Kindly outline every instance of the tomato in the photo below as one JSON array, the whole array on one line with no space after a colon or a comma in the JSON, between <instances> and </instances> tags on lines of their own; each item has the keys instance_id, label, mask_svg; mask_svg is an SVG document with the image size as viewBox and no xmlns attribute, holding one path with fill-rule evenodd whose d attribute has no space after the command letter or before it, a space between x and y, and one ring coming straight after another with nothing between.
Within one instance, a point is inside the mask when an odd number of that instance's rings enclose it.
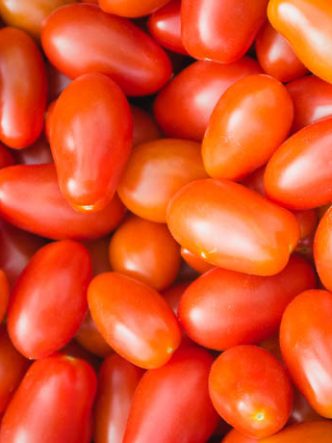
<instances>
[{"instance_id":1,"label":"tomato","mask_svg":"<svg viewBox=\"0 0 332 443\"><path fill-rule=\"evenodd\" d=\"M179 349L168 363L162 367L151 371L147 371L139 383L134 395L123 443L143 443L156 441L156 435L159 443L181 443L186 442L205 443L217 424L217 415L213 408L209 398L207 382L209 372L213 359L205 350L187 346Z\"/></svg>"},{"instance_id":2,"label":"tomato","mask_svg":"<svg viewBox=\"0 0 332 443\"><path fill-rule=\"evenodd\" d=\"M97 72L109 75L124 91L128 95L147 95L155 92L163 86L171 76L171 64L165 52L146 34L128 20L105 13L94 5L80 4L74 4L59 9L51 14L44 23L42 34L42 44L47 57L55 67L69 77L74 78L86 73Z\"/></svg>"},{"instance_id":3,"label":"tomato","mask_svg":"<svg viewBox=\"0 0 332 443\"><path fill-rule=\"evenodd\" d=\"M1 323L5 316L7 310L9 299L9 293L10 291L8 279L4 271L0 269L0 323Z\"/></svg>"},{"instance_id":4,"label":"tomato","mask_svg":"<svg viewBox=\"0 0 332 443\"><path fill-rule=\"evenodd\" d=\"M115 232L110 242L109 251L110 264L113 270L136 278L142 281L158 290L164 289L172 284L178 273L180 266L180 250L179 246L172 237L168 230L166 225L155 223L135 217L130 217Z\"/></svg>"},{"instance_id":5,"label":"tomato","mask_svg":"<svg viewBox=\"0 0 332 443\"><path fill-rule=\"evenodd\" d=\"M268 16L272 26L288 40L295 53L303 64L313 73L324 80L332 82L332 64L330 60L330 54L332 50L332 33L330 23L332 16L332 6L329 0L270 0L268 8Z\"/></svg>"},{"instance_id":6,"label":"tomato","mask_svg":"<svg viewBox=\"0 0 332 443\"><path fill-rule=\"evenodd\" d=\"M290 259L285 269L279 274L269 277L252 276L218 268L211 270L194 281L186 290L181 299L179 309L179 319L185 331L192 340L205 347L220 350L243 344L257 343L267 338L277 332L283 312L288 304L298 293L315 287L315 273L311 266L302 258L295 256Z\"/></svg>"},{"instance_id":7,"label":"tomato","mask_svg":"<svg viewBox=\"0 0 332 443\"><path fill-rule=\"evenodd\" d=\"M299 236L299 230L297 222L293 214L282 208L275 205L249 189L236 183L225 180L204 179L192 182L182 188L171 200L168 209L168 226L173 236L180 244L213 265L240 272L264 276L273 275L281 271L287 264L290 253L296 246Z\"/></svg>"},{"instance_id":8,"label":"tomato","mask_svg":"<svg viewBox=\"0 0 332 443\"><path fill-rule=\"evenodd\" d=\"M99 4L102 10L108 13L131 18L137 17L144 16L149 14L155 10L165 5L169 0L105 0L99 0Z\"/></svg>"},{"instance_id":9,"label":"tomato","mask_svg":"<svg viewBox=\"0 0 332 443\"><path fill-rule=\"evenodd\" d=\"M101 335L97 329L95 324L89 313L83 322L80 327L75 337L76 341L80 344L81 347L88 351L92 354L96 355L102 358L106 356L112 352L112 350Z\"/></svg>"},{"instance_id":10,"label":"tomato","mask_svg":"<svg viewBox=\"0 0 332 443\"><path fill-rule=\"evenodd\" d=\"M52 155L50 149L48 142L43 136L38 140L31 146L22 150L17 151L16 156L20 164L39 164L52 163L53 161Z\"/></svg>"},{"instance_id":11,"label":"tomato","mask_svg":"<svg viewBox=\"0 0 332 443\"><path fill-rule=\"evenodd\" d=\"M25 443L55 443L59 442L74 443L78 442L87 443L91 440L87 428L90 418L96 387L96 377L91 367L83 361L75 358L63 356L53 356L33 363L29 369L9 405L4 416L0 430L0 443L13 443L22 440L22 435Z\"/></svg>"},{"instance_id":12,"label":"tomato","mask_svg":"<svg viewBox=\"0 0 332 443\"><path fill-rule=\"evenodd\" d=\"M133 122L133 145L135 146L139 144L145 143L153 140L161 138L161 133L157 125L153 119L150 114L145 111L137 106L132 105L131 110Z\"/></svg>"},{"instance_id":13,"label":"tomato","mask_svg":"<svg viewBox=\"0 0 332 443\"><path fill-rule=\"evenodd\" d=\"M289 304L284 313L281 324L280 333L280 344L283 357L289 371L296 385L306 398L315 411L324 417L332 418L332 403L331 399L332 385L332 375L330 370L332 363L332 352L329 344L332 336L332 328L330 319L332 314L332 294L322 290L310 290L301 293Z\"/></svg>"},{"instance_id":14,"label":"tomato","mask_svg":"<svg viewBox=\"0 0 332 443\"><path fill-rule=\"evenodd\" d=\"M103 273L93 279L88 290L88 301L92 317L98 329L109 345L120 355L132 363L143 368L156 368L165 364L170 358L179 345L181 338L180 330L175 317L167 304L155 290L135 279L118 273Z\"/></svg>"},{"instance_id":15,"label":"tomato","mask_svg":"<svg viewBox=\"0 0 332 443\"><path fill-rule=\"evenodd\" d=\"M177 53L183 54L187 54L182 42L181 33L181 19L180 15L181 5L181 0L172 0L163 7L154 12L149 18L147 23L149 31L156 41L166 48Z\"/></svg>"},{"instance_id":16,"label":"tomato","mask_svg":"<svg viewBox=\"0 0 332 443\"><path fill-rule=\"evenodd\" d=\"M30 36L20 30L8 27L0 29L0 66L1 80L0 95L2 104L0 114L0 137L1 141L12 148L21 149L35 142L41 133L43 126L43 121L47 95L46 84L46 72L44 63L40 52Z\"/></svg>"},{"instance_id":17,"label":"tomato","mask_svg":"<svg viewBox=\"0 0 332 443\"><path fill-rule=\"evenodd\" d=\"M210 116L215 106L219 99L226 90L230 86L238 80L244 77L262 72L256 61L249 58L243 58L237 62L227 65L223 65L207 61L202 61L196 62L184 69L168 83L164 89L158 94L154 104L154 114L157 121L162 130L167 136L172 137L186 138L198 141L202 140L205 131L207 127Z\"/></svg>"},{"instance_id":18,"label":"tomato","mask_svg":"<svg viewBox=\"0 0 332 443\"><path fill-rule=\"evenodd\" d=\"M199 256L194 254L190 251L187 249L182 247L181 250L181 255L187 264L195 270L200 273L204 273L208 271L214 267L210 264L206 262Z\"/></svg>"},{"instance_id":19,"label":"tomato","mask_svg":"<svg viewBox=\"0 0 332 443\"><path fill-rule=\"evenodd\" d=\"M165 300L171 308L173 312L177 315L179 303L184 292L190 283L188 282L181 282L183 283L178 283L163 291L162 295Z\"/></svg>"},{"instance_id":20,"label":"tomato","mask_svg":"<svg viewBox=\"0 0 332 443\"><path fill-rule=\"evenodd\" d=\"M315 261L316 269L319 275L321 281L326 288L332 291L332 276L331 271L332 249L332 206L324 215L321 220L316 231L314 242L314 257Z\"/></svg>"},{"instance_id":21,"label":"tomato","mask_svg":"<svg viewBox=\"0 0 332 443\"><path fill-rule=\"evenodd\" d=\"M208 127L203 140L202 149L202 155L205 168L209 175L216 178L227 178L236 180L252 172L267 162L272 154L285 139L291 127L293 116L293 107L291 99L285 87L272 77L265 75L254 75L242 79L237 82L226 91L217 104L211 116Z\"/></svg>"},{"instance_id":22,"label":"tomato","mask_svg":"<svg viewBox=\"0 0 332 443\"><path fill-rule=\"evenodd\" d=\"M255 346L236 346L222 353L213 364L209 377L209 388L210 396L214 406L223 419L239 431L251 437L258 438L263 438L273 434L283 428L291 414L293 393L291 384L285 369L268 351Z\"/></svg>"},{"instance_id":23,"label":"tomato","mask_svg":"<svg viewBox=\"0 0 332 443\"><path fill-rule=\"evenodd\" d=\"M238 430L233 429L227 434L225 438L222 439L221 443L257 443L260 441L259 440L254 438L248 437L244 435L237 431Z\"/></svg>"},{"instance_id":24,"label":"tomato","mask_svg":"<svg viewBox=\"0 0 332 443\"><path fill-rule=\"evenodd\" d=\"M72 207L83 212L95 212L105 208L114 195L122 173L130 154L132 142L132 120L129 105L120 88L109 77L96 73L85 75L76 79L65 89L57 100L52 114L50 128L50 144L56 167L59 185L61 192Z\"/></svg>"},{"instance_id":25,"label":"tomato","mask_svg":"<svg viewBox=\"0 0 332 443\"><path fill-rule=\"evenodd\" d=\"M3 218L20 228L48 238L59 239L69 238L76 239L89 239L101 237L113 230L120 222L124 213L124 208L116 195L105 209L95 214L82 214L75 212L63 198L58 187L54 165L26 165L14 166L0 170L0 213Z\"/></svg>"},{"instance_id":26,"label":"tomato","mask_svg":"<svg viewBox=\"0 0 332 443\"><path fill-rule=\"evenodd\" d=\"M292 443L296 442L307 443L330 443L332 436L332 426L331 422L327 421L320 420L318 421L303 423L287 427L279 433L266 439L260 440L260 443Z\"/></svg>"},{"instance_id":27,"label":"tomato","mask_svg":"<svg viewBox=\"0 0 332 443\"><path fill-rule=\"evenodd\" d=\"M332 190L330 185L332 178L332 171L329 165L331 160L332 152L332 117L313 124L303 129L296 133L282 144L274 154L267 165L264 178L264 182L267 195L272 199L282 205L292 209L308 209L313 208L327 204L332 200Z\"/></svg>"},{"instance_id":28,"label":"tomato","mask_svg":"<svg viewBox=\"0 0 332 443\"><path fill-rule=\"evenodd\" d=\"M10 166L16 163L13 155L4 145L0 144L0 169L5 167Z\"/></svg>"},{"instance_id":29,"label":"tomato","mask_svg":"<svg viewBox=\"0 0 332 443\"><path fill-rule=\"evenodd\" d=\"M256 54L260 65L265 72L281 82L288 82L303 77L307 72L307 70L297 57L286 39L273 28L270 23L267 22L262 28L256 38Z\"/></svg>"},{"instance_id":30,"label":"tomato","mask_svg":"<svg viewBox=\"0 0 332 443\"><path fill-rule=\"evenodd\" d=\"M166 209L169 201L174 194L184 185L196 179L206 177L206 173L203 166L199 144L191 141L176 139L160 139L137 146L133 151L119 186L118 191L121 199L129 210L135 214L145 219L156 222L166 222Z\"/></svg>"},{"instance_id":31,"label":"tomato","mask_svg":"<svg viewBox=\"0 0 332 443\"><path fill-rule=\"evenodd\" d=\"M133 395L137 385L143 374L142 370L115 354L106 358L103 363L100 370L97 396L95 410L95 420L94 443L122 443Z\"/></svg>"},{"instance_id":32,"label":"tomato","mask_svg":"<svg viewBox=\"0 0 332 443\"><path fill-rule=\"evenodd\" d=\"M323 118L330 117L332 116L332 85L314 76L307 76L305 77L294 81L288 84L287 88L294 105L294 111L293 132L297 131L308 125L313 123ZM309 90L311 94L307 94Z\"/></svg>"}]
</instances>

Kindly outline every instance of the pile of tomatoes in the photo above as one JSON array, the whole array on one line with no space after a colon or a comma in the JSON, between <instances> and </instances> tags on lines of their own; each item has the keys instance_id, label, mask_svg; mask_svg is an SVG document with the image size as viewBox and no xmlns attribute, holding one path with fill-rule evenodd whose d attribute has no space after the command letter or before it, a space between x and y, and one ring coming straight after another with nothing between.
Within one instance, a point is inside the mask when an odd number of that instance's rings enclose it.
<instances>
[{"instance_id":1,"label":"pile of tomatoes","mask_svg":"<svg viewBox=\"0 0 332 443\"><path fill-rule=\"evenodd\" d=\"M332 81L332 3L327 0L0 0L0 254L0 443L332 443L332 205Z\"/></svg>"}]
</instances>

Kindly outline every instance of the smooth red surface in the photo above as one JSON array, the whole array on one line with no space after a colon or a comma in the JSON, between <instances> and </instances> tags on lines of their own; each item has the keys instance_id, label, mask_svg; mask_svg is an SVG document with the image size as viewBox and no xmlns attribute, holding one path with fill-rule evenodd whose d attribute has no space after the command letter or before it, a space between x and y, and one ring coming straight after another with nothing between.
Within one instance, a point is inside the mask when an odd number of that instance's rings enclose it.
<instances>
[{"instance_id":1,"label":"smooth red surface","mask_svg":"<svg viewBox=\"0 0 332 443\"><path fill-rule=\"evenodd\" d=\"M314 254L316 269L319 275L321 281L324 286L332 292L332 274L331 270L332 252L332 209L328 209L322 218L318 226L315 234L314 243Z\"/></svg>"},{"instance_id":2,"label":"smooth red surface","mask_svg":"<svg viewBox=\"0 0 332 443\"><path fill-rule=\"evenodd\" d=\"M277 434L266 439L260 440L260 443L292 443L296 442L307 443L330 443L332 436L332 423L328 421L320 420L321 421L316 421L289 426Z\"/></svg>"},{"instance_id":3,"label":"smooth red surface","mask_svg":"<svg viewBox=\"0 0 332 443\"><path fill-rule=\"evenodd\" d=\"M121 16L134 18L147 15L159 8L165 5L169 0L99 0L99 6L106 12L117 15Z\"/></svg>"},{"instance_id":4,"label":"smooth red surface","mask_svg":"<svg viewBox=\"0 0 332 443\"><path fill-rule=\"evenodd\" d=\"M190 251L187 249L182 247L181 250L181 255L185 262L192 268L196 271L202 274L208 271L214 267L210 264L206 262L199 256L194 254Z\"/></svg>"}]
</instances>

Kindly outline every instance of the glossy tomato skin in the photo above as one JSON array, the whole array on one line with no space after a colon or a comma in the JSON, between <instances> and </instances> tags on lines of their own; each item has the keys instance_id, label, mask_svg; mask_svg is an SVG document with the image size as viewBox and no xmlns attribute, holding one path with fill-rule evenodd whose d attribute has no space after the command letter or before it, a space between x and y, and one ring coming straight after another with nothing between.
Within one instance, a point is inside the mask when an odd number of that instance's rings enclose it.
<instances>
[{"instance_id":1,"label":"glossy tomato skin","mask_svg":"<svg viewBox=\"0 0 332 443\"><path fill-rule=\"evenodd\" d=\"M202 346L218 350L223 350L242 344L257 343L271 336L277 332L283 312L290 301L303 290L315 288L315 273L310 264L300 257L293 256L284 270L279 274L269 277L252 276L218 268L211 270L194 281L186 290L181 299L179 309L179 319L184 329L190 338Z\"/></svg>"},{"instance_id":2,"label":"glossy tomato skin","mask_svg":"<svg viewBox=\"0 0 332 443\"><path fill-rule=\"evenodd\" d=\"M9 283L8 279L5 273L1 268L0 270L0 323L2 322L4 318L7 311L7 310L9 299L10 290Z\"/></svg>"},{"instance_id":3,"label":"glossy tomato skin","mask_svg":"<svg viewBox=\"0 0 332 443\"><path fill-rule=\"evenodd\" d=\"M75 78L83 74L94 72L99 72L110 76L124 91L128 95L147 95L155 92L163 86L171 76L171 64L165 52L146 34L128 20L105 13L94 5L80 4L76 4L61 8L50 15L44 24L42 35L42 45L47 56L57 69L71 78Z\"/></svg>"},{"instance_id":4,"label":"glossy tomato skin","mask_svg":"<svg viewBox=\"0 0 332 443\"><path fill-rule=\"evenodd\" d=\"M171 235L166 225L152 222L134 216L127 219L116 231L111 239L109 247L109 257L112 270L131 276L140 280L158 290L164 289L172 284L176 278L180 267L180 248Z\"/></svg>"},{"instance_id":5,"label":"glossy tomato skin","mask_svg":"<svg viewBox=\"0 0 332 443\"><path fill-rule=\"evenodd\" d=\"M147 369L160 367L167 362L180 344L181 334L175 317L168 305L155 290L135 279L118 273L113 272L99 275L92 280L88 290L88 300L90 311L98 329L109 345L119 354L135 365Z\"/></svg>"},{"instance_id":6,"label":"glossy tomato skin","mask_svg":"<svg viewBox=\"0 0 332 443\"><path fill-rule=\"evenodd\" d=\"M332 260L332 210L331 208L326 211L320 222L316 231L314 241L314 256L316 269L319 275L320 279L322 283L328 290L332 291L331 258Z\"/></svg>"},{"instance_id":7,"label":"glossy tomato skin","mask_svg":"<svg viewBox=\"0 0 332 443\"><path fill-rule=\"evenodd\" d=\"M291 413L293 396L291 383L283 366L270 353L263 349L255 346L236 346L226 351L217 358L211 369L209 377L209 393L214 406L223 419L245 435L256 438L263 438L275 433L284 427Z\"/></svg>"},{"instance_id":8,"label":"glossy tomato skin","mask_svg":"<svg viewBox=\"0 0 332 443\"><path fill-rule=\"evenodd\" d=\"M154 440L158 434L158 443L179 443L186 442L205 443L217 424L217 415L213 408L209 398L207 384L209 371L214 358L204 350L187 345L181 347L167 364L160 368L152 371L147 371L139 383L135 392L123 443L143 443Z\"/></svg>"},{"instance_id":9,"label":"glossy tomato skin","mask_svg":"<svg viewBox=\"0 0 332 443\"><path fill-rule=\"evenodd\" d=\"M58 185L54 165L49 164L45 165L24 165L14 166L0 170L0 215L9 222L20 228L51 239L63 239L67 238L83 240L101 237L112 231L122 220L125 209L116 195L109 205L103 210L94 214L81 214L73 210L61 195Z\"/></svg>"},{"instance_id":10,"label":"glossy tomato skin","mask_svg":"<svg viewBox=\"0 0 332 443\"><path fill-rule=\"evenodd\" d=\"M82 348L86 350L92 354L97 356L103 358L112 352L112 350L97 329L96 325L92 319L90 314L87 315L80 327L75 337L75 339L79 344Z\"/></svg>"},{"instance_id":11,"label":"glossy tomato skin","mask_svg":"<svg viewBox=\"0 0 332 443\"><path fill-rule=\"evenodd\" d=\"M258 443L259 441L258 439L249 437L242 434L233 428L221 441L220 443Z\"/></svg>"},{"instance_id":12,"label":"glossy tomato skin","mask_svg":"<svg viewBox=\"0 0 332 443\"><path fill-rule=\"evenodd\" d=\"M213 268L213 265L210 264L206 262L199 256L194 254L190 251L187 249L182 247L181 250L181 255L184 260L188 265L199 273L201 274L206 272Z\"/></svg>"},{"instance_id":13,"label":"glossy tomato skin","mask_svg":"<svg viewBox=\"0 0 332 443\"><path fill-rule=\"evenodd\" d=\"M41 133L43 126L43 121L47 94L45 66L40 52L31 37L24 32L18 29L7 27L0 30L0 67L2 82L0 90L2 105L0 115L0 121L1 125L0 136L1 141L12 148L20 149L26 147L35 142Z\"/></svg>"},{"instance_id":14,"label":"glossy tomato skin","mask_svg":"<svg viewBox=\"0 0 332 443\"><path fill-rule=\"evenodd\" d=\"M181 246L204 258L208 263L231 270L251 274L265 276L277 274L286 266L290 253L296 246L299 236L299 228L294 215L282 208L275 205L254 192L236 183L225 180L206 179L195 181L183 187L172 199L169 204L167 220L169 228L173 236Z\"/></svg>"},{"instance_id":15,"label":"glossy tomato skin","mask_svg":"<svg viewBox=\"0 0 332 443\"><path fill-rule=\"evenodd\" d=\"M127 423L130 408L135 390L143 374L143 370L135 366L116 354L105 358L99 372L98 387L95 410L95 422L94 439L95 443L122 443Z\"/></svg>"},{"instance_id":16,"label":"glossy tomato skin","mask_svg":"<svg viewBox=\"0 0 332 443\"><path fill-rule=\"evenodd\" d=\"M207 61L199 61L182 70L179 74L172 79L158 95L154 103L154 114L158 124L164 133L169 137L175 137L201 141L204 135L211 114L216 104L221 96L227 89L230 86L238 80L246 76L260 73L261 69L257 63L252 59L245 57L234 63L227 65L223 65Z\"/></svg>"},{"instance_id":17,"label":"glossy tomato skin","mask_svg":"<svg viewBox=\"0 0 332 443\"><path fill-rule=\"evenodd\" d=\"M0 428L0 443L13 443L19 441L23 434L26 443L56 443L60 441L70 443L88 443L91 439L86 427L90 420L92 406L96 389L96 377L92 368L82 360L71 357L58 355L37 361L32 364L11 401L7 409Z\"/></svg>"},{"instance_id":18,"label":"glossy tomato skin","mask_svg":"<svg viewBox=\"0 0 332 443\"><path fill-rule=\"evenodd\" d=\"M313 124L296 133L282 144L277 150L269 161L266 168L264 178L264 183L267 195L272 199L282 205L291 209L310 209L330 203L332 197L332 193L330 185L332 178L332 172L329 165L332 157L332 117Z\"/></svg>"},{"instance_id":19,"label":"glossy tomato skin","mask_svg":"<svg viewBox=\"0 0 332 443\"><path fill-rule=\"evenodd\" d=\"M332 7L331 3L325 0L270 0L268 8L268 16L272 26L286 38L289 42L294 51L303 64L313 73L324 80L332 82L332 64L330 60L330 55L332 48L332 33L330 25L330 21L332 17ZM324 42L324 44L316 43L318 42Z\"/></svg>"},{"instance_id":20,"label":"glossy tomato skin","mask_svg":"<svg viewBox=\"0 0 332 443\"><path fill-rule=\"evenodd\" d=\"M101 9L108 13L113 14L120 16L132 18L144 16L149 14L165 5L169 0L143 0L145 1L137 0L99 0L99 5Z\"/></svg>"},{"instance_id":21,"label":"glossy tomato skin","mask_svg":"<svg viewBox=\"0 0 332 443\"><path fill-rule=\"evenodd\" d=\"M134 149L127 165L118 189L119 196L129 210L135 214L145 219L156 222L163 223L166 221L166 210L170 199L184 185L196 179L205 178L206 176L201 156L200 147L198 143L186 140L176 139L159 139L138 146Z\"/></svg>"},{"instance_id":22,"label":"glossy tomato skin","mask_svg":"<svg viewBox=\"0 0 332 443\"><path fill-rule=\"evenodd\" d=\"M205 168L209 175L216 178L226 178L236 180L242 178L265 164L274 152L287 136L291 126L293 117L293 105L290 97L285 87L272 77L265 75L253 75L240 80L230 87L222 96L213 111L202 143L202 155Z\"/></svg>"},{"instance_id":23,"label":"glossy tomato skin","mask_svg":"<svg viewBox=\"0 0 332 443\"><path fill-rule=\"evenodd\" d=\"M131 109L133 124L133 139L132 144L134 146L157 139L161 138L161 132L153 118L149 113L137 106L131 105Z\"/></svg>"},{"instance_id":24,"label":"glossy tomato skin","mask_svg":"<svg viewBox=\"0 0 332 443\"><path fill-rule=\"evenodd\" d=\"M307 443L330 443L332 436L332 425L330 421L318 420L316 421L303 423L290 426L287 427L278 433L272 436L265 439L259 440L260 443L292 443L296 442Z\"/></svg>"},{"instance_id":25,"label":"glossy tomato skin","mask_svg":"<svg viewBox=\"0 0 332 443\"><path fill-rule=\"evenodd\" d=\"M105 208L114 195L122 173L131 151L132 141L132 119L129 105L123 93L113 80L106 76L98 73L92 73L77 78L65 89L57 100L51 119L50 130L50 143L57 171L59 186L65 198L73 208L83 212L95 212Z\"/></svg>"}]
</instances>

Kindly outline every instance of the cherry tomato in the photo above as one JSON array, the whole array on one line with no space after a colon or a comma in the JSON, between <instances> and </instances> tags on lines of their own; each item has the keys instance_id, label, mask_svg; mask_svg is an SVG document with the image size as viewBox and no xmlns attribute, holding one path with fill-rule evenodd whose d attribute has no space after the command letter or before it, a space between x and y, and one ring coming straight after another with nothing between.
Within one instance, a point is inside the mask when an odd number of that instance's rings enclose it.
<instances>
[{"instance_id":1,"label":"cherry tomato","mask_svg":"<svg viewBox=\"0 0 332 443\"><path fill-rule=\"evenodd\" d=\"M114 195L122 173L130 154L132 142L132 120L129 105L120 88L108 77L98 73L84 75L76 79L65 89L57 100L52 114L50 128L50 143L57 171L59 186L62 193L72 207L83 212L95 212L105 208Z\"/></svg>"},{"instance_id":2,"label":"cherry tomato","mask_svg":"<svg viewBox=\"0 0 332 443\"><path fill-rule=\"evenodd\" d=\"M164 289L172 284L178 273L180 266L180 250L179 246L171 236L166 225L155 223L135 217L130 217L115 232L110 242L109 251L110 264L113 270L136 278L142 281L158 290Z\"/></svg>"},{"instance_id":3,"label":"cherry tomato","mask_svg":"<svg viewBox=\"0 0 332 443\"><path fill-rule=\"evenodd\" d=\"M209 398L207 382L209 372L213 359L206 351L190 346L186 346L179 349L168 363L162 367L151 371L147 371L139 383L134 395L123 443L143 443L156 441L156 435L159 443L181 443L186 442L205 443L217 424L217 415L213 408Z\"/></svg>"},{"instance_id":4,"label":"cherry tomato","mask_svg":"<svg viewBox=\"0 0 332 443\"><path fill-rule=\"evenodd\" d=\"M94 5L80 4L74 4L59 9L51 14L44 23L42 34L42 44L47 57L55 67L69 77L74 78L86 73L97 72L109 75L124 91L128 95L146 95L155 92L163 86L171 76L171 64L165 52L146 34L128 20L105 13Z\"/></svg>"},{"instance_id":5,"label":"cherry tomato","mask_svg":"<svg viewBox=\"0 0 332 443\"><path fill-rule=\"evenodd\" d=\"M217 104L211 116L208 127L203 140L202 149L202 155L205 168L209 175L216 178L238 179L252 172L267 162L272 154L285 139L291 127L293 116L293 105L290 97L285 87L272 77L265 75L254 75L239 80L226 91Z\"/></svg>"},{"instance_id":6,"label":"cherry tomato","mask_svg":"<svg viewBox=\"0 0 332 443\"><path fill-rule=\"evenodd\" d=\"M159 8L165 5L169 0L99 0L99 4L102 10L108 13L113 14L120 16L129 17L133 18L147 15Z\"/></svg>"},{"instance_id":7,"label":"cherry tomato","mask_svg":"<svg viewBox=\"0 0 332 443\"><path fill-rule=\"evenodd\" d=\"M62 356L53 356L33 363L29 369L9 405L4 416L0 430L0 443L16 443L24 438L24 443L55 443L59 442L74 443L87 443L91 441L87 426L90 420L91 411L96 389L96 377L91 367L83 361L72 357Z\"/></svg>"},{"instance_id":8,"label":"cherry tomato","mask_svg":"<svg viewBox=\"0 0 332 443\"><path fill-rule=\"evenodd\" d=\"M270 277L251 276L218 268L214 269L195 280L186 290L181 299L179 309L179 319L184 329L190 338L201 345L213 349L222 350L241 344L257 343L277 332L283 312L291 300L302 291L315 287L315 273L311 266L302 258L295 256L290 259L287 266L280 274Z\"/></svg>"},{"instance_id":9,"label":"cherry tomato","mask_svg":"<svg viewBox=\"0 0 332 443\"><path fill-rule=\"evenodd\" d=\"M97 329L95 324L89 313L83 322L80 327L75 337L76 341L80 344L81 347L88 351L92 354L96 355L102 358L106 356L112 352L112 350Z\"/></svg>"},{"instance_id":10,"label":"cherry tomato","mask_svg":"<svg viewBox=\"0 0 332 443\"><path fill-rule=\"evenodd\" d=\"M161 133L157 125L149 113L138 107L132 105L131 108L133 123L133 145L135 146L139 144L145 143L153 140L161 138Z\"/></svg>"},{"instance_id":11,"label":"cherry tomato","mask_svg":"<svg viewBox=\"0 0 332 443\"><path fill-rule=\"evenodd\" d=\"M64 199L61 194L57 183L54 165L48 165L24 165L14 166L0 170L0 213L3 218L20 228L48 238L59 239L69 238L76 239L89 239L101 237L113 230L120 222L124 214L124 208L116 195L111 202L104 210L94 214L81 214L74 211Z\"/></svg>"},{"instance_id":12,"label":"cherry tomato","mask_svg":"<svg viewBox=\"0 0 332 443\"><path fill-rule=\"evenodd\" d=\"M162 130L167 136L172 137L186 138L198 141L202 140L205 131L207 127L210 116L215 106L219 99L226 90L230 86L238 80L249 75L256 74L261 72L259 65L253 60L249 58L243 58L237 62L227 65L223 65L207 61L200 61L194 63L175 76L158 95L154 103L154 114L157 121Z\"/></svg>"},{"instance_id":13,"label":"cherry tomato","mask_svg":"<svg viewBox=\"0 0 332 443\"><path fill-rule=\"evenodd\" d=\"M277 274L286 266L290 253L296 246L299 236L299 228L294 215L282 208L275 205L254 192L236 183L225 180L204 179L193 182L183 187L171 200L168 209L168 226L173 236L180 244L213 265L240 272L265 276Z\"/></svg>"},{"instance_id":14,"label":"cherry tomato","mask_svg":"<svg viewBox=\"0 0 332 443\"><path fill-rule=\"evenodd\" d=\"M277 434L268 438L259 441L259 443L293 443L297 442L306 443L330 443L332 436L332 423L328 421L319 420L321 421L310 422L298 424L287 427L283 430Z\"/></svg>"},{"instance_id":15,"label":"cherry tomato","mask_svg":"<svg viewBox=\"0 0 332 443\"><path fill-rule=\"evenodd\" d=\"M286 423L291 413L293 393L291 384L285 369L268 351L255 346L235 346L219 356L212 366L209 378L209 388L210 396L214 406L223 419L239 431L251 437L258 438L263 438L273 434L282 429Z\"/></svg>"},{"instance_id":16,"label":"cherry tomato","mask_svg":"<svg viewBox=\"0 0 332 443\"><path fill-rule=\"evenodd\" d=\"M301 293L289 304L284 313L281 324L280 333L280 344L283 357L289 371L296 385L306 398L315 411L324 417L331 418L332 414L332 375L330 370L332 363L332 353L330 345L332 334L331 318L332 312L332 294L322 290L310 290Z\"/></svg>"},{"instance_id":17,"label":"cherry tomato","mask_svg":"<svg viewBox=\"0 0 332 443\"><path fill-rule=\"evenodd\" d=\"M1 81L0 94L2 104L0 114L0 138L3 143L13 148L20 149L30 145L36 141L40 135L43 127L43 121L47 95L46 86L46 73L45 66L40 53L32 38L22 31L18 29L8 27L0 29L0 63Z\"/></svg>"},{"instance_id":18,"label":"cherry tomato","mask_svg":"<svg viewBox=\"0 0 332 443\"><path fill-rule=\"evenodd\" d=\"M331 271L332 249L332 208L329 208L322 218L317 228L314 240L314 257L315 261L316 269L319 275L321 281L326 288L332 291L332 275Z\"/></svg>"},{"instance_id":19,"label":"cherry tomato","mask_svg":"<svg viewBox=\"0 0 332 443\"><path fill-rule=\"evenodd\" d=\"M88 300L90 311L98 329L109 345L119 354L135 365L145 368L156 368L165 364L170 358L179 345L181 338L180 330L175 317L167 304L155 290L133 278L115 272L101 274L93 279L88 290Z\"/></svg>"},{"instance_id":20,"label":"cherry tomato","mask_svg":"<svg viewBox=\"0 0 332 443\"><path fill-rule=\"evenodd\" d=\"M191 141L176 139L160 139L137 146L133 151L118 189L119 195L121 199L129 210L141 217L148 220L162 223L166 221L166 209L170 199L182 186L196 179L207 177L202 162L199 144Z\"/></svg>"},{"instance_id":21,"label":"cherry tomato","mask_svg":"<svg viewBox=\"0 0 332 443\"><path fill-rule=\"evenodd\" d=\"M4 271L0 269L0 323L1 323L5 316L7 310L9 298L9 293L10 291L8 279Z\"/></svg>"},{"instance_id":22,"label":"cherry tomato","mask_svg":"<svg viewBox=\"0 0 332 443\"><path fill-rule=\"evenodd\" d=\"M181 247L181 255L187 264L195 270L200 273L204 273L208 271L214 267L210 264L206 262L199 256L192 253L192 252L185 248Z\"/></svg>"},{"instance_id":23,"label":"cherry tomato","mask_svg":"<svg viewBox=\"0 0 332 443\"><path fill-rule=\"evenodd\" d=\"M162 292L162 295L165 300L171 308L173 312L177 315L179 303L182 296L184 292L190 283L188 282L181 282L183 283L178 283Z\"/></svg>"},{"instance_id":24,"label":"cherry tomato","mask_svg":"<svg viewBox=\"0 0 332 443\"><path fill-rule=\"evenodd\" d=\"M139 381L143 374L142 370L115 354L105 359L100 369L99 376L98 390L95 408L95 420L94 443L122 443L133 395Z\"/></svg>"},{"instance_id":25,"label":"cherry tomato","mask_svg":"<svg viewBox=\"0 0 332 443\"><path fill-rule=\"evenodd\" d=\"M332 82L332 64L330 60L330 54L332 50L332 32L330 24L332 17L332 4L327 0L270 0L268 8L268 16L272 26L288 40L295 53L303 64L313 73L324 80Z\"/></svg>"},{"instance_id":26,"label":"cherry tomato","mask_svg":"<svg viewBox=\"0 0 332 443\"><path fill-rule=\"evenodd\" d=\"M236 430L234 429L227 434L225 438L222 439L221 443L258 443L259 441L258 439L245 436Z\"/></svg>"},{"instance_id":27,"label":"cherry tomato","mask_svg":"<svg viewBox=\"0 0 332 443\"><path fill-rule=\"evenodd\" d=\"M17 151L16 156L20 164L28 165L29 164L39 164L52 163L53 160L49 144L45 137L42 137L31 146L25 149Z\"/></svg>"}]
</instances>

